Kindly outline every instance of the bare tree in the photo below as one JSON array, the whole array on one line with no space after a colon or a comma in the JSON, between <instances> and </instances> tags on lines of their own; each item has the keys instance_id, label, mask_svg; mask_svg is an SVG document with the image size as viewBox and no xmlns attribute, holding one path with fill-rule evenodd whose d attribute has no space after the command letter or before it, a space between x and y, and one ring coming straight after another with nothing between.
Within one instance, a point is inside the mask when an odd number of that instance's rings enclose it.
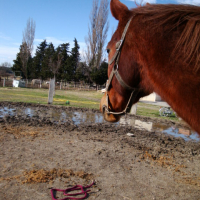
<instances>
[{"instance_id":1,"label":"bare tree","mask_svg":"<svg viewBox=\"0 0 200 200\"><path fill-rule=\"evenodd\" d=\"M34 21L32 21L34 20L30 18L27 20L27 24L26 28L23 33L23 43L26 43L28 47L29 54L31 55L33 51L33 44L35 36L35 26L36 26Z\"/></svg>"},{"instance_id":2,"label":"bare tree","mask_svg":"<svg viewBox=\"0 0 200 200\"><path fill-rule=\"evenodd\" d=\"M22 70L27 80L28 74L27 66L28 62L29 57L30 58L33 51L33 44L35 36L35 21L34 23L33 19L29 18L27 21L27 24L25 29L23 33L23 38L21 47L20 56L22 63Z\"/></svg>"},{"instance_id":3,"label":"bare tree","mask_svg":"<svg viewBox=\"0 0 200 200\"><path fill-rule=\"evenodd\" d=\"M0 64L1 67L5 67L10 68L12 67L11 63L7 62L4 62Z\"/></svg>"},{"instance_id":4,"label":"bare tree","mask_svg":"<svg viewBox=\"0 0 200 200\"><path fill-rule=\"evenodd\" d=\"M85 39L86 44L87 48L85 52L85 59L86 63L90 66L90 69L95 68L99 69L100 65L104 58L103 53L104 48L107 36L107 34L109 26L108 19L108 9L109 1L107 0L101 0L99 5L99 0L93 0L93 5L90 16L90 23L88 31L88 35Z\"/></svg>"},{"instance_id":5,"label":"bare tree","mask_svg":"<svg viewBox=\"0 0 200 200\"><path fill-rule=\"evenodd\" d=\"M23 42L20 49L20 57L22 65L22 69L21 69L23 73L27 80L28 74L27 64L28 62L29 56L30 56L27 44L24 42Z\"/></svg>"},{"instance_id":6,"label":"bare tree","mask_svg":"<svg viewBox=\"0 0 200 200\"><path fill-rule=\"evenodd\" d=\"M58 53L57 60L53 61L52 57L51 59L50 57L49 65L50 69L54 75L54 79L55 79L55 75L56 75L61 65L61 64L63 57L59 54Z\"/></svg>"}]
</instances>

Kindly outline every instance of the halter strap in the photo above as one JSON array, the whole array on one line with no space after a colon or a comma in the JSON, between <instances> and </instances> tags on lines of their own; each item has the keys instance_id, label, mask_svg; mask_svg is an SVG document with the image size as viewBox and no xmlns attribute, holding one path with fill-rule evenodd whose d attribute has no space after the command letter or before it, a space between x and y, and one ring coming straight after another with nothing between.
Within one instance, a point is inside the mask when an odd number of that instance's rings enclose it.
<instances>
[{"instance_id":1,"label":"halter strap","mask_svg":"<svg viewBox=\"0 0 200 200\"><path fill-rule=\"evenodd\" d=\"M115 53L111 60L108 62L109 65L112 64L115 60L118 54L120 54L120 50L124 41L128 28L133 17L131 17L131 18L127 23L124 30L120 41L119 40L120 44L119 42L119 47L117 48ZM119 56L118 57L119 59Z\"/></svg>"},{"instance_id":2,"label":"halter strap","mask_svg":"<svg viewBox=\"0 0 200 200\"><path fill-rule=\"evenodd\" d=\"M107 83L106 87L106 91L108 91L110 85L113 77L115 75L117 79L121 86L128 90L129 90L133 91L137 89L138 88L134 88L126 84L122 78L121 77L118 71L118 63L120 56L121 52L121 48L122 46L127 32L131 21L133 17L131 17L131 18L127 23L125 27L121 38L117 43L117 47L116 51L114 55L108 63L109 65L113 63L115 60L115 63L112 70L108 80Z\"/></svg>"},{"instance_id":3,"label":"halter strap","mask_svg":"<svg viewBox=\"0 0 200 200\"><path fill-rule=\"evenodd\" d=\"M103 109L109 114L120 115L126 114L127 110L128 109L131 102L131 100L133 100L139 92L140 90L139 88L135 88L131 87L124 82L120 75L118 71L118 63L120 56L121 52L121 48L123 44L128 28L133 17L131 17L131 18L127 23L124 30L120 41L117 42L116 47L117 45L116 51L114 55L108 63L110 66L115 60L115 63L113 67L106 85L106 97L107 105L103 105ZM122 87L128 90L130 90L132 91L127 104L124 110L120 112L113 112L109 110L109 98L108 93L109 87L114 76L115 75L118 81ZM133 96L133 93L135 93L135 96Z\"/></svg>"},{"instance_id":4,"label":"halter strap","mask_svg":"<svg viewBox=\"0 0 200 200\"><path fill-rule=\"evenodd\" d=\"M115 76L122 87L128 90L133 91L138 90L138 88L134 88L126 84L121 77L118 71L118 65L116 69L113 67L113 68L110 75L106 85L106 91L108 91L110 84L114 75L115 75Z\"/></svg>"}]
</instances>

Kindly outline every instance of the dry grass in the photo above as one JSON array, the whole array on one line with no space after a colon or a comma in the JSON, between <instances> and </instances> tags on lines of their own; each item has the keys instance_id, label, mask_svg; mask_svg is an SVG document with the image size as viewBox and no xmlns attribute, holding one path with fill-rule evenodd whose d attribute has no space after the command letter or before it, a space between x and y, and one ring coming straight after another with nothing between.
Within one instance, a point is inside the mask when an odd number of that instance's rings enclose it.
<instances>
[{"instance_id":1,"label":"dry grass","mask_svg":"<svg viewBox=\"0 0 200 200\"><path fill-rule=\"evenodd\" d=\"M141 162L143 160L147 160L158 165L166 168L169 170L171 170L174 176L176 182L179 183L187 184L196 186L200 187L200 177L196 175L191 173L192 172L185 172L185 170L183 169L188 168L184 165L181 165L176 163L173 157L174 156L165 155L167 156L161 156L157 157L153 155L146 151L140 158Z\"/></svg>"},{"instance_id":2,"label":"dry grass","mask_svg":"<svg viewBox=\"0 0 200 200\"><path fill-rule=\"evenodd\" d=\"M87 173L83 171L79 171L75 172L73 170L69 169L54 169L56 168L49 170L42 169L36 170L26 171L21 175L10 177L8 177L0 178L0 181L7 181L16 180L22 184L26 184L26 183L30 184L39 183L51 183L57 178L66 178L77 177L85 180L88 181L93 179L93 174Z\"/></svg>"},{"instance_id":3,"label":"dry grass","mask_svg":"<svg viewBox=\"0 0 200 200\"><path fill-rule=\"evenodd\" d=\"M32 136L34 138L38 136L42 130L44 128L33 127L29 126L28 128L28 130L26 125L21 125L15 126L7 124L5 125L0 125L1 131L2 129L5 133L9 134L13 134L17 139L23 137Z\"/></svg>"}]
</instances>

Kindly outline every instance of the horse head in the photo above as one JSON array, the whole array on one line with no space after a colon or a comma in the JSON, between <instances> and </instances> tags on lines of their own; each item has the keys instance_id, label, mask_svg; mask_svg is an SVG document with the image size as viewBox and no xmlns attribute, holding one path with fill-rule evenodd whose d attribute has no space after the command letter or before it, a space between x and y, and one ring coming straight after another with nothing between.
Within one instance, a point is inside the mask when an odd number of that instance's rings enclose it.
<instances>
[{"instance_id":1,"label":"horse head","mask_svg":"<svg viewBox=\"0 0 200 200\"><path fill-rule=\"evenodd\" d=\"M107 46L108 58L108 80L105 95L101 98L100 109L104 116L105 120L112 122L118 121L121 115L127 112L130 107L142 97L154 92L158 94L171 106L173 110L195 130L200 134L200 128L199 124L200 114L200 97L199 93L200 79L200 39L199 35L200 25L200 7L190 5L160 4L140 6L130 10L118 0L111 0L110 5L111 12L114 18L118 20L118 27Z\"/></svg>"},{"instance_id":2,"label":"horse head","mask_svg":"<svg viewBox=\"0 0 200 200\"><path fill-rule=\"evenodd\" d=\"M134 22L134 13L118 0L111 0L110 5L111 12L114 18L119 21L117 30L116 30L107 46L107 50L109 63L108 70L108 77L109 77L106 88L106 92L101 100L100 107L101 112L104 114L104 120L111 122L117 122L120 118L121 115L125 113L130 109L132 104L136 103L140 98L149 94L152 92L152 88L142 87L144 81L148 81L145 79L143 79L142 69L138 58L137 51L133 48L135 44L134 41L135 34L131 31L134 27L133 20Z\"/></svg>"}]
</instances>

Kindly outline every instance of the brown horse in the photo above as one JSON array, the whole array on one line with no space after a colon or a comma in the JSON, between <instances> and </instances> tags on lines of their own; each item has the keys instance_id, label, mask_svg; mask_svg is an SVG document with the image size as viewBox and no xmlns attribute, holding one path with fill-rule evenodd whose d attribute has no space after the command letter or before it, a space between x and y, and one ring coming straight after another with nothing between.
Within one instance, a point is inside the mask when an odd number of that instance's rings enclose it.
<instances>
[{"instance_id":1,"label":"brown horse","mask_svg":"<svg viewBox=\"0 0 200 200\"><path fill-rule=\"evenodd\" d=\"M200 134L200 42L200 7L188 5L148 5L130 10L118 0L111 0L110 6L112 15L119 21L117 29L113 35L111 40L107 46L108 58L109 58L107 91L101 100L100 109L104 116L105 120L112 122L116 122L120 119L120 115L126 112L128 107L135 103L142 97L148 95L154 91L160 95L178 114L182 118L195 130Z\"/></svg>"}]
</instances>

